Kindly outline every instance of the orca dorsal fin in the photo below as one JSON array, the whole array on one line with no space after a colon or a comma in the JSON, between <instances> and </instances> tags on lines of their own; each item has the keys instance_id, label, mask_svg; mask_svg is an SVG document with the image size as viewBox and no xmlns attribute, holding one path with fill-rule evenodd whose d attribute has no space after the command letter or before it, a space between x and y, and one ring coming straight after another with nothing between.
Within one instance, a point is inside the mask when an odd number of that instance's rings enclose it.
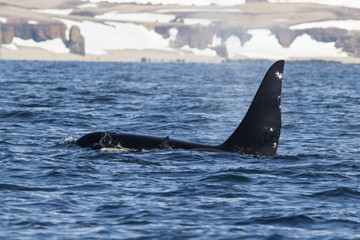
<instances>
[{"instance_id":1,"label":"orca dorsal fin","mask_svg":"<svg viewBox=\"0 0 360 240\"><path fill-rule=\"evenodd\" d=\"M276 62L270 67L265 76L245 116L240 124L234 132L219 148L226 151L232 151L245 154L260 155L272 155L276 154L278 143L280 137L281 123L281 95L282 79L285 61L281 60Z\"/></svg>"},{"instance_id":2,"label":"orca dorsal fin","mask_svg":"<svg viewBox=\"0 0 360 240\"><path fill-rule=\"evenodd\" d=\"M172 146L171 148L169 141L169 137L167 135L162 141L160 144L160 149L171 150L172 150Z\"/></svg>"}]
</instances>

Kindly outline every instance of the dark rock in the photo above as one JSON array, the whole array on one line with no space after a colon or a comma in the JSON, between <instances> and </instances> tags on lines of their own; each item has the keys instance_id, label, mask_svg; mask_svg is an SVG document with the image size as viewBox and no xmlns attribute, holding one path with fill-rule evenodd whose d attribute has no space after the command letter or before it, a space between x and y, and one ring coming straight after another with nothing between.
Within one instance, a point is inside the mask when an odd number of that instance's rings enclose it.
<instances>
[{"instance_id":1,"label":"dark rock","mask_svg":"<svg viewBox=\"0 0 360 240\"><path fill-rule=\"evenodd\" d=\"M12 42L14 35L14 26L12 25L2 25L2 43L5 44L10 44Z\"/></svg>"},{"instance_id":2,"label":"dark rock","mask_svg":"<svg viewBox=\"0 0 360 240\"><path fill-rule=\"evenodd\" d=\"M296 36L297 36L295 32L287 28L280 28L282 29L278 29L272 30L272 32L277 38L280 44L284 47L289 47L294 40L295 40Z\"/></svg>"},{"instance_id":3,"label":"dark rock","mask_svg":"<svg viewBox=\"0 0 360 240\"><path fill-rule=\"evenodd\" d=\"M90 17L94 17L96 14L94 12L88 11L73 11L75 12L71 12L70 15L81 16Z\"/></svg>"},{"instance_id":4,"label":"dark rock","mask_svg":"<svg viewBox=\"0 0 360 240\"><path fill-rule=\"evenodd\" d=\"M85 54L85 42L84 38L81 34L80 29L78 26L72 26L70 30L69 36L68 47L69 48L71 53L82 55L84 56Z\"/></svg>"},{"instance_id":5,"label":"dark rock","mask_svg":"<svg viewBox=\"0 0 360 240\"><path fill-rule=\"evenodd\" d=\"M192 48L204 49L208 47L212 43L213 35L212 29L200 26L177 26L176 28L178 31L175 41L170 44L170 47L179 48L188 45ZM165 38L167 38L170 36L169 31L174 26L156 26L155 31L160 34Z\"/></svg>"},{"instance_id":6,"label":"dark rock","mask_svg":"<svg viewBox=\"0 0 360 240\"><path fill-rule=\"evenodd\" d=\"M26 23L15 23L11 24L3 24L1 29L2 35L2 43L7 44L12 43L13 37L18 37L24 39L32 39L38 42L57 38L61 38L64 42L66 41L65 34L66 26L63 24L54 23L50 23L34 24L34 25Z\"/></svg>"}]
</instances>

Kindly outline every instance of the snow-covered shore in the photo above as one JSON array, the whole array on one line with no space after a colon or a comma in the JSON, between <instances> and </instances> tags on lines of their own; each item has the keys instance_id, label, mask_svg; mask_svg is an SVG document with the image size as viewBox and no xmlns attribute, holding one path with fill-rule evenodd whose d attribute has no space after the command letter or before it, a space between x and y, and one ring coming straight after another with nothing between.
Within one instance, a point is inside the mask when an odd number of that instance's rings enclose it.
<instances>
[{"instance_id":1,"label":"snow-covered shore","mask_svg":"<svg viewBox=\"0 0 360 240\"><path fill-rule=\"evenodd\" d=\"M37 56L39 60L73 60L96 61L138 61L145 59L152 61L187 61L220 62L226 60L249 59L285 59L289 60L304 59L328 59L346 62L358 62L358 58L348 54L335 40L320 41L305 32L295 36L287 46L281 43L272 27L267 27L266 21L261 25L252 25L252 19L248 18L248 27L242 35L237 33L219 35L216 31L205 31L208 41L207 45L191 44L190 37L184 36L184 29L217 29L219 25L215 25L222 21L235 26L232 20L241 17L245 10L241 7L246 1L232 0L188 0L180 1L172 0L168 1L158 0L130 0L139 4L162 4L166 6L156 5L155 8L148 5L142 6L138 12L134 11L136 5L129 5L129 11L121 5L114 5L113 10L99 0L78 0L75 6L62 9L52 8L29 8L34 15L26 22L30 25L35 26L40 24L36 14L40 14L51 20L63 23L67 29L66 36L69 36L69 29L73 26L78 26L85 41L85 48L86 56L76 56L70 53L64 42L59 38L39 42L31 39L22 39L15 36L11 43L2 44L0 55L2 59L32 59ZM312 21L289 24L287 29L297 31L318 28L324 29L333 28L349 31L360 31L360 19L348 19L338 20L330 19L319 21ZM268 0L272 2L284 2L288 3L303 2L310 2L318 4L349 6L355 6L360 5L360 1L330 1ZM88 9L95 9L93 16L84 18L72 14L80 10L91 11ZM272 24L285 25L289 20L288 16L283 17L276 15ZM0 23L5 24L9 22L8 16L0 11ZM155 31L154 26L165 26L165 32ZM106 2L119 3L130 2L125 0L107 0ZM266 6L276 8L276 4L269 4ZM226 55L220 53L219 51L226 51ZM37 50L40 54L34 54ZM228 6L238 6L233 8ZM196 39L196 35L191 37Z\"/></svg>"}]
</instances>

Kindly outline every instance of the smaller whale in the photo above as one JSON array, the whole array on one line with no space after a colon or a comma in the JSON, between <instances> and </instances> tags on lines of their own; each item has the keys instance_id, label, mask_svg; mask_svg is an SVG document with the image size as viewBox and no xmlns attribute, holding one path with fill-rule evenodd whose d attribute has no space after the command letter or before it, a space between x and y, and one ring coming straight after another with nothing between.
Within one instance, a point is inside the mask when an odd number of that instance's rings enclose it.
<instances>
[{"instance_id":1,"label":"smaller whale","mask_svg":"<svg viewBox=\"0 0 360 240\"><path fill-rule=\"evenodd\" d=\"M283 73L285 62L283 59L274 63L269 69L265 75L249 108L245 116L237 128L227 140L219 145L214 146L198 143L193 143L174 139L167 137L157 137L124 133L102 132L96 132L87 134L80 138L76 142L80 147L113 151L138 151L155 149L172 150L209 151L207 152L233 152L242 154L255 155L259 156L264 155L276 155L281 129L281 93Z\"/></svg>"}]
</instances>

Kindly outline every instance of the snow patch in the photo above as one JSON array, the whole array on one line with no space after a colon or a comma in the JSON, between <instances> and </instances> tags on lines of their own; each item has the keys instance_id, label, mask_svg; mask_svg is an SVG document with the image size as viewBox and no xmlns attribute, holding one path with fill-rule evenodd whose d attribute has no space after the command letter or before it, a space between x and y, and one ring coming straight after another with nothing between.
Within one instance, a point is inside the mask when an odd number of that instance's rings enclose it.
<instances>
[{"instance_id":1,"label":"snow patch","mask_svg":"<svg viewBox=\"0 0 360 240\"><path fill-rule=\"evenodd\" d=\"M27 23L31 25L35 25L39 23L38 22L34 20L29 20Z\"/></svg>"},{"instance_id":2,"label":"snow patch","mask_svg":"<svg viewBox=\"0 0 360 240\"><path fill-rule=\"evenodd\" d=\"M163 23L168 23L176 18L176 16L174 15L164 14L144 13L121 13L121 14L116 11L112 11L114 12L109 12L102 15L97 15L94 17L98 19L113 20L124 21L145 22L151 22L156 23L154 22Z\"/></svg>"},{"instance_id":3,"label":"snow patch","mask_svg":"<svg viewBox=\"0 0 360 240\"><path fill-rule=\"evenodd\" d=\"M3 44L0 46L11 50L18 50L17 46L15 44L11 43L9 44Z\"/></svg>"},{"instance_id":4,"label":"snow patch","mask_svg":"<svg viewBox=\"0 0 360 240\"><path fill-rule=\"evenodd\" d=\"M72 9L32 9L32 11L42 13L48 14L61 15L68 15L74 10Z\"/></svg>"},{"instance_id":5,"label":"snow patch","mask_svg":"<svg viewBox=\"0 0 360 240\"><path fill-rule=\"evenodd\" d=\"M212 5L225 6L233 6L241 4L245 4L245 0L89 0L90 2L95 3L101 2L118 3L134 3L138 4L167 5L174 5L193 6L208 6Z\"/></svg>"},{"instance_id":6,"label":"snow patch","mask_svg":"<svg viewBox=\"0 0 360 240\"><path fill-rule=\"evenodd\" d=\"M233 35L226 39L225 44L227 50L228 56L229 59L233 58L237 55L241 55L242 53L242 51L241 40L237 37Z\"/></svg>"},{"instance_id":7,"label":"snow patch","mask_svg":"<svg viewBox=\"0 0 360 240\"><path fill-rule=\"evenodd\" d=\"M204 49L190 48L189 45L186 45L182 47L181 50L188 51L192 52L194 55L209 56L217 56L217 52L214 50L208 48Z\"/></svg>"},{"instance_id":8,"label":"snow patch","mask_svg":"<svg viewBox=\"0 0 360 240\"><path fill-rule=\"evenodd\" d=\"M344 29L350 31L354 31L352 30L359 31L360 29L360 20L328 20L330 21L312 22L294 25L290 26L291 31L292 30L299 30L315 28L335 28Z\"/></svg>"},{"instance_id":9,"label":"snow patch","mask_svg":"<svg viewBox=\"0 0 360 240\"><path fill-rule=\"evenodd\" d=\"M276 37L267 29L252 29L247 32L252 35L251 39L242 45L240 40L237 36L232 36L227 39L225 43L229 58L233 58L237 56L244 56L252 58L277 59L282 58L286 59L294 57L346 57L347 53L338 48L335 47L335 42L325 43L316 41L306 34L297 37L290 46L286 48L280 45Z\"/></svg>"},{"instance_id":10,"label":"snow patch","mask_svg":"<svg viewBox=\"0 0 360 240\"><path fill-rule=\"evenodd\" d=\"M17 50L17 46L27 47L31 47L40 48L51 52L58 53L69 53L69 49L67 48L66 47L62 40L59 38L54 39L45 41L37 42L32 39L26 40L16 37L14 37L12 43L10 44L4 44L3 46L13 50Z\"/></svg>"},{"instance_id":11,"label":"snow patch","mask_svg":"<svg viewBox=\"0 0 360 240\"><path fill-rule=\"evenodd\" d=\"M55 18L61 21L70 29L73 25L77 25L80 29L86 41L85 48L86 53L91 54L98 54L96 55L106 54L108 50L122 50L127 49L142 50L147 49L171 51L173 50L168 47L169 43L169 39L164 39L161 35L157 34L154 30L150 30L141 25L130 23L104 22L105 24L86 21L81 22L65 19Z\"/></svg>"},{"instance_id":12,"label":"snow patch","mask_svg":"<svg viewBox=\"0 0 360 240\"><path fill-rule=\"evenodd\" d=\"M170 28L172 29L169 29L170 38L168 38L172 41L176 41L176 38L178 33L178 29L174 28Z\"/></svg>"},{"instance_id":13,"label":"snow patch","mask_svg":"<svg viewBox=\"0 0 360 240\"><path fill-rule=\"evenodd\" d=\"M220 46L222 43L222 38L218 37L217 37L216 33L213 37L211 47L213 47Z\"/></svg>"},{"instance_id":14,"label":"snow patch","mask_svg":"<svg viewBox=\"0 0 360 240\"><path fill-rule=\"evenodd\" d=\"M83 9L88 8L94 8L98 7L98 5L94 3L90 3L86 4L82 4L77 6L77 8Z\"/></svg>"},{"instance_id":15,"label":"snow patch","mask_svg":"<svg viewBox=\"0 0 360 240\"><path fill-rule=\"evenodd\" d=\"M7 22L7 18L1 17L0 18L0 22L2 23L6 23Z\"/></svg>"}]
</instances>

